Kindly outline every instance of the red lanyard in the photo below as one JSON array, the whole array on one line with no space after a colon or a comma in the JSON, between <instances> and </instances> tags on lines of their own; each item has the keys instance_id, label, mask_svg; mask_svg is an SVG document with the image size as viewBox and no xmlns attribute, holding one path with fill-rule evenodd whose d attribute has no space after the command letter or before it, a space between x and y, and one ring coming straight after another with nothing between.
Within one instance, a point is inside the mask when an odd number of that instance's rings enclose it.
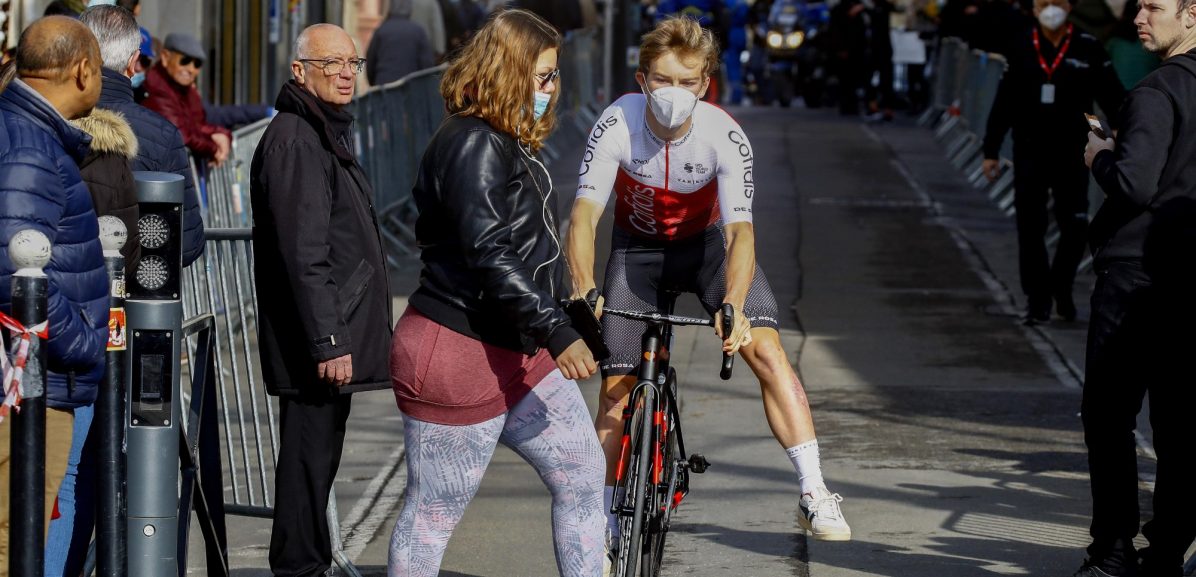
<instances>
[{"instance_id":1,"label":"red lanyard","mask_svg":"<svg viewBox=\"0 0 1196 577\"><path fill-rule=\"evenodd\" d=\"M1046 74L1048 83L1051 81L1053 74L1059 67L1069 48L1073 29L1071 24L1069 24L1067 30L1066 38L1052 65L1049 68L1041 51L1038 29L1036 27L1033 31L1033 40L1040 66Z\"/></svg>"}]
</instances>

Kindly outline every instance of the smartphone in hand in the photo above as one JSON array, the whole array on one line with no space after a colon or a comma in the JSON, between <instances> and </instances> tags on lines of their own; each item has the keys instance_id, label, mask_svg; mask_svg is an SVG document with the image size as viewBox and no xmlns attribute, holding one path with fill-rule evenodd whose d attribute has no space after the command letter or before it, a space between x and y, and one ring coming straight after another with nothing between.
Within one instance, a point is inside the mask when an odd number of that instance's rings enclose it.
<instances>
[{"instance_id":1,"label":"smartphone in hand","mask_svg":"<svg viewBox=\"0 0 1196 577\"><path fill-rule=\"evenodd\" d=\"M1108 138L1098 117L1094 115L1085 113L1086 118L1090 129L1097 137L1103 140Z\"/></svg>"}]
</instances>

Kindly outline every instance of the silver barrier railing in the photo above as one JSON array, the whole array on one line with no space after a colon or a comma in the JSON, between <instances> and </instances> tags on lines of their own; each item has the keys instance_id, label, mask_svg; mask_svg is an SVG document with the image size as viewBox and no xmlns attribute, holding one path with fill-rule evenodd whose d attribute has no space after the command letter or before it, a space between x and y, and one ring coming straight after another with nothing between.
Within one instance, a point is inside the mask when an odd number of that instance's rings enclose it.
<instances>
[{"instance_id":1,"label":"silver barrier railing","mask_svg":"<svg viewBox=\"0 0 1196 577\"><path fill-rule=\"evenodd\" d=\"M276 426L277 400L267 395L257 359L257 303L254 289L251 229L210 228L205 231L207 242L204 256L185 271L184 294L184 314L188 318L205 313L214 314L216 329L216 369L225 455L227 462L226 476L229 490L225 500L230 512L261 513L272 504L272 473L277 453L278 439Z\"/></svg>"},{"instance_id":2,"label":"silver barrier railing","mask_svg":"<svg viewBox=\"0 0 1196 577\"><path fill-rule=\"evenodd\" d=\"M205 220L205 226L231 228L252 226L249 193L249 173L255 149L271 120L266 118L245 126L233 131L232 142L229 158L220 167L208 170L206 179L207 201Z\"/></svg>"},{"instance_id":3,"label":"silver barrier railing","mask_svg":"<svg viewBox=\"0 0 1196 577\"><path fill-rule=\"evenodd\" d=\"M357 118L356 145L359 158L374 188L376 210L389 266L393 269L401 268L402 258L416 254L414 226L417 211L411 194L411 190L422 154L444 116L444 102L439 91L440 78L445 67L441 66L414 73L394 82L366 92L354 102L354 111Z\"/></svg>"}]
</instances>

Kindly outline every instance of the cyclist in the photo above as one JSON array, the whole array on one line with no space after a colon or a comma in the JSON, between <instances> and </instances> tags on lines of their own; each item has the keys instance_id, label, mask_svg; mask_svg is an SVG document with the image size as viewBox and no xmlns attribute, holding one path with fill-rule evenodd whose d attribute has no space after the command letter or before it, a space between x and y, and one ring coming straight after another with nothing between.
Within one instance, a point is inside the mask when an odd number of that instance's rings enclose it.
<instances>
[{"instance_id":1,"label":"cyclist","mask_svg":"<svg viewBox=\"0 0 1196 577\"><path fill-rule=\"evenodd\" d=\"M768 423L798 472L800 522L816 539L849 541L851 532L840 508L841 497L827 489L822 477L815 431L804 390L779 341L776 303L765 277L755 262L752 199L755 192L752 148L740 125L723 110L700 101L719 60L716 40L693 20L677 17L665 20L643 38L636 77L643 93L622 96L599 117L588 138L568 234L567 256L573 275L574 298L587 294L594 287L595 229L613 190L615 194L615 224L602 299L616 309L657 310L663 306L662 289L696 292L706 309L715 315L724 302L732 304L737 314L731 335L720 334L724 352L739 352L759 379ZM611 357L601 364L603 376L596 429L607 457L606 511L616 497L612 486L620 450L622 411L634 382L644 323L608 315L601 318ZM608 516L610 541L618 540L618 521Z\"/></svg>"}]
</instances>

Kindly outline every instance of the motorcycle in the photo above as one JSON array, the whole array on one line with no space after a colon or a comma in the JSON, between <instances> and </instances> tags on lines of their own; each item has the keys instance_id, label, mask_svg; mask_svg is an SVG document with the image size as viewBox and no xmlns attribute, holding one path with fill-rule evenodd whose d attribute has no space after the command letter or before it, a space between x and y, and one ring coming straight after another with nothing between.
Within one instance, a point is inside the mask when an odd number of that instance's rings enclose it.
<instances>
[{"instance_id":1,"label":"motorcycle","mask_svg":"<svg viewBox=\"0 0 1196 577\"><path fill-rule=\"evenodd\" d=\"M801 96L807 107L816 108L823 104L826 80L826 64L825 51L821 49L822 39L830 19L829 6L823 2L807 2L796 0L778 0L771 6L767 20L757 26L756 39L762 44L767 62L765 69L773 94L783 107L789 107L794 99Z\"/></svg>"}]
</instances>

